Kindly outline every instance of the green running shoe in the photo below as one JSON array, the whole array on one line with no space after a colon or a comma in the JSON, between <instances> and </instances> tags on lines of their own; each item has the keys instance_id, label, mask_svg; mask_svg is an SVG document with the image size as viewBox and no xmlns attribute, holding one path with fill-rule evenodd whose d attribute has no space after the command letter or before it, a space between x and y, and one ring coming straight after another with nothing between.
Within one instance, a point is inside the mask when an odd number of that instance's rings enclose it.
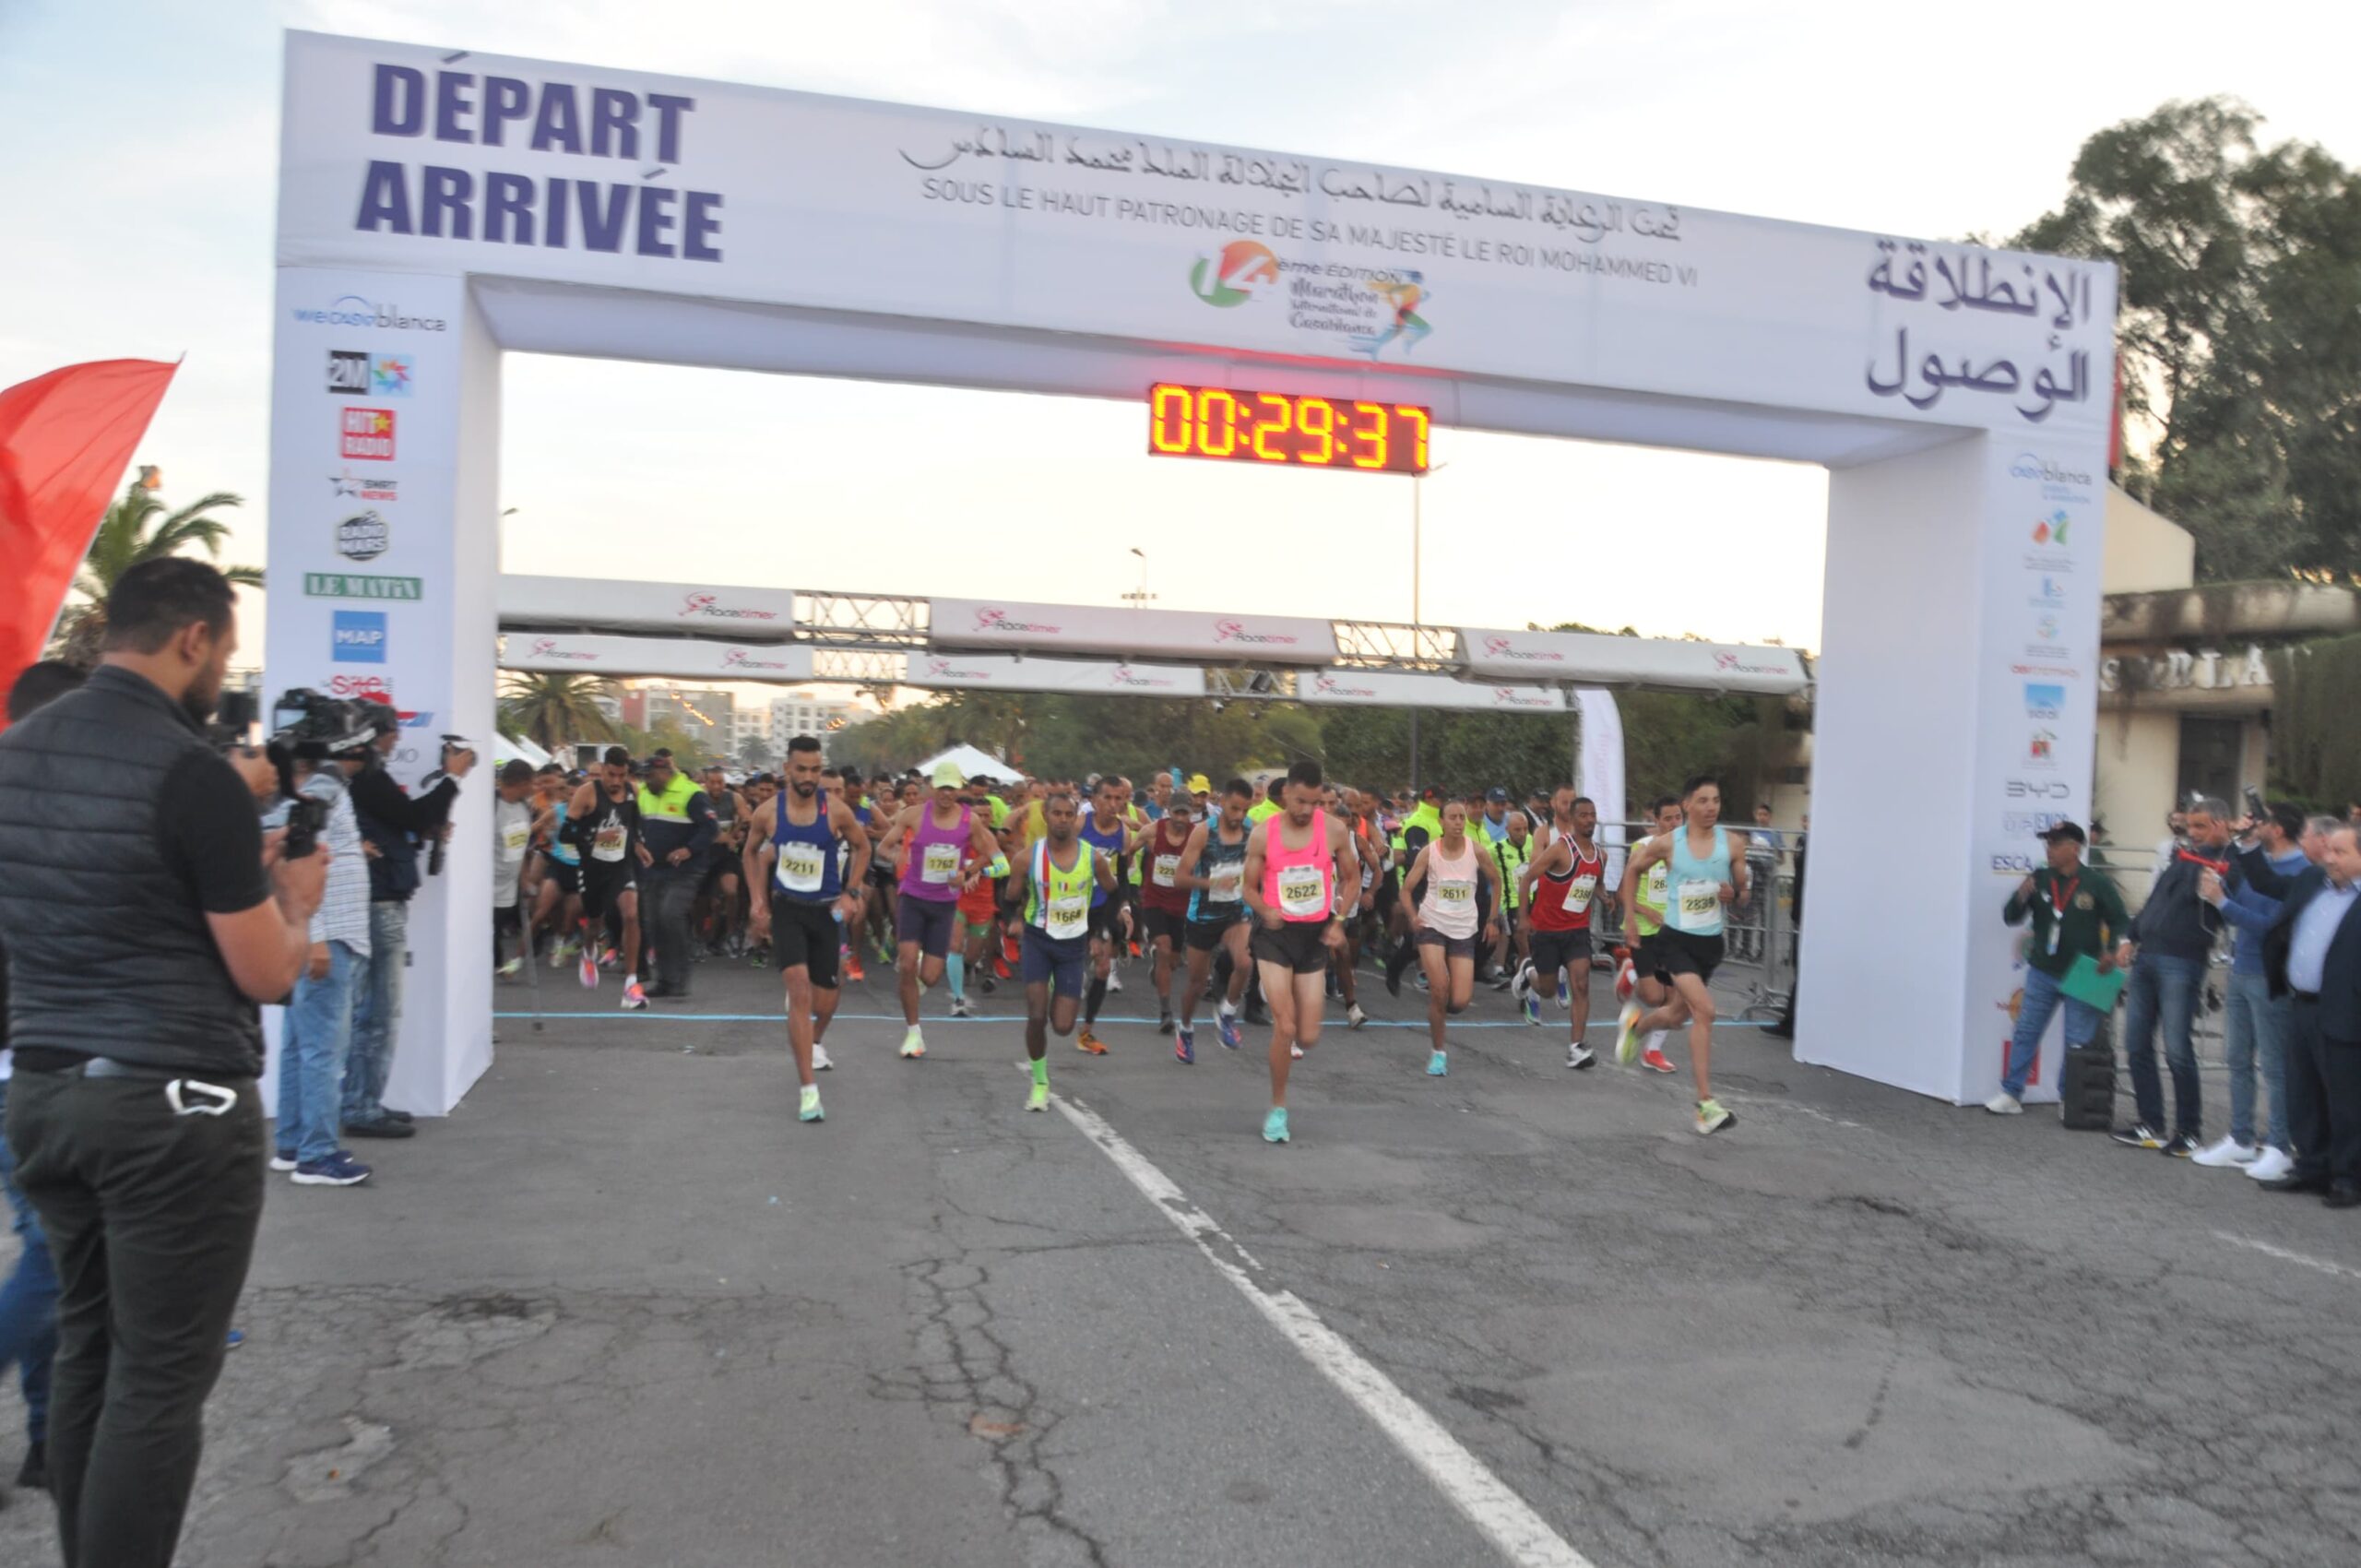
<instances>
[{"instance_id":1,"label":"green running shoe","mask_svg":"<svg viewBox=\"0 0 2361 1568\"><path fill-rule=\"evenodd\" d=\"M1717 1100L1710 1099L1698 1102L1695 1129L1700 1135L1709 1135L1731 1124L1737 1120L1734 1114L1719 1105Z\"/></svg>"},{"instance_id":2,"label":"green running shoe","mask_svg":"<svg viewBox=\"0 0 2361 1568\"><path fill-rule=\"evenodd\" d=\"M825 1120L817 1086L806 1086L801 1088L799 1113L799 1120L805 1123L817 1123Z\"/></svg>"},{"instance_id":3,"label":"green running shoe","mask_svg":"<svg viewBox=\"0 0 2361 1568\"><path fill-rule=\"evenodd\" d=\"M1046 1112L1050 1099L1050 1091L1047 1085L1037 1083L1031 1087L1025 1109L1029 1112Z\"/></svg>"},{"instance_id":4,"label":"green running shoe","mask_svg":"<svg viewBox=\"0 0 2361 1568\"><path fill-rule=\"evenodd\" d=\"M1287 1112L1284 1107L1275 1107L1269 1111L1263 1128L1263 1136L1267 1143L1282 1144L1289 1141Z\"/></svg>"}]
</instances>

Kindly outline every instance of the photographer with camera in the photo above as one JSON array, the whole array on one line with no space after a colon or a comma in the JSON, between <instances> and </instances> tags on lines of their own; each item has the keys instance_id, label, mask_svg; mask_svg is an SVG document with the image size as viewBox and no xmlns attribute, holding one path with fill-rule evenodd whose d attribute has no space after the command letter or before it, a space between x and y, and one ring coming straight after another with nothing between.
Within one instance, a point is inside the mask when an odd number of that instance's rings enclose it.
<instances>
[{"instance_id":1,"label":"photographer with camera","mask_svg":"<svg viewBox=\"0 0 2361 1568\"><path fill-rule=\"evenodd\" d=\"M445 736L441 766L416 798L407 794L386 769L385 761L400 742L400 718L389 705L363 702L361 711L374 740L358 754L341 758L361 834L368 849L370 886L368 961L359 979L350 1042L343 1077L340 1120L346 1135L371 1138L408 1138L416 1131L408 1113L390 1111L382 1103L399 1022L409 900L421 885L420 845L431 839L436 847L428 869L438 867L440 845L461 779L474 765L475 752Z\"/></svg>"},{"instance_id":2,"label":"photographer with camera","mask_svg":"<svg viewBox=\"0 0 2361 1568\"><path fill-rule=\"evenodd\" d=\"M366 1181L372 1172L339 1146L342 1078L350 1039L356 987L370 957L369 869L344 773L332 761L365 751L374 737L359 707L299 687L279 697L268 753L285 774L285 791L291 799L288 838L289 853L314 836L328 844L332 856L323 903L312 920L310 955L282 1018L274 1170L290 1173L295 1184L349 1186Z\"/></svg>"},{"instance_id":3,"label":"photographer with camera","mask_svg":"<svg viewBox=\"0 0 2361 1568\"><path fill-rule=\"evenodd\" d=\"M263 835L252 793L203 733L237 640L232 588L211 565L166 556L130 567L109 595L103 660L86 683L0 734L0 940L7 954L12 1065L6 1128L20 1186L39 1215L61 1278L47 1461L67 1568L168 1568L200 1456L203 1404L219 1375L262 1209L266 1132L256 1081L264 1060L257 1004L285 998L304 967L328 855L287 856Z\"/></svg>"}]
</instances>

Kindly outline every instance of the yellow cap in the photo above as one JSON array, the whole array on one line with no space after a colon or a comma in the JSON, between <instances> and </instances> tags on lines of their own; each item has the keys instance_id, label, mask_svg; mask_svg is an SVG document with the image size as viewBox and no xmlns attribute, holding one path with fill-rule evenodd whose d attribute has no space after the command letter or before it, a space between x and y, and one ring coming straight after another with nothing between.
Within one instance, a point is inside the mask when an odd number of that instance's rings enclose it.
<instances>
[{"instance_id":1,"label":"yellow cap","mask_svg":"<svg viewBox=\"0 0 2361 1568\"><path fill-rule=\"evenodd\" d=\"M1187 790L1192 794L1203 794L1211 792L1210 781L1204 774L1200 773L1191 776L1187 783Z\"/></svg>"}]
</instances>

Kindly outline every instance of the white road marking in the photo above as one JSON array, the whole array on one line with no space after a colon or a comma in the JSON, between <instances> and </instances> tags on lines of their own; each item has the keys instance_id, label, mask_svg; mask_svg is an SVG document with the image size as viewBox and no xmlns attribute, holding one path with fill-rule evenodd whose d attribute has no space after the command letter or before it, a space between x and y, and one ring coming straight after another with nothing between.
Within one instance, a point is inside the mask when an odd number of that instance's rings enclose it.
<instances>
[{"instance_id":1,"label":"white road marking","mask_svg":"<svg viewBox=\"0 0 2361 1568\"><path fill-rule=\"evenodd\" d=\"M2213 1233L2220 1240L2263 1253L2275 1259L2306 1267L2334 1277L2361 1280L2361 1270L2229 1232L2216 1230Z\"/></svg>"},{"instance_id":2,"label":"white road marking","mask_svg":"<svg viewBox=\"0 0 2361 1568\"><path fill-rule=\"evenodd\" d=\"M1061 1094L1051 1101L1314 1366L1353 1401L1504 1555L1520 1568L1595 1568L1443 1427L1290 1291L1267 1287L1254 1277L1262 1268L1155 1165L1087 1106ZM1226 1257L1216 1243L1236 1255Z\"/></svg>"}]
</instances>

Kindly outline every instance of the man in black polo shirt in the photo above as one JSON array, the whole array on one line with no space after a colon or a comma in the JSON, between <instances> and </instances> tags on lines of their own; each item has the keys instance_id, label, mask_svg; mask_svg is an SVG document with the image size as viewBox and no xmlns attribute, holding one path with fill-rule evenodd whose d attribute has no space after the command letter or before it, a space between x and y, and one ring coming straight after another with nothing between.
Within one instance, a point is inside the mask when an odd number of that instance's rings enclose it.
<instances>
[{"instance_id":1,"label":"man in black polo shirt","mask_svg":"<svg viewBox=\"0 0 2361 1568\"><path fill-rule=\"evenodd\" d=\"M16 1052L6 1127L21 1187L40 1215L61 1281L47 1457L66 1568L169 1568L198 1460L203 1401L217 1379L261 1211L267 1136L255 1081L264 1061L256 1003L285 997L308 960L308 922L323 894L326 848L291 861L265 846L252 793L203 736L236 637L231 588L217 570L200 562L164 557L126 571L109 599L106 655L87 683L0 735L0 942L8 956L9 1039Z\"/></svg>"}]
</instances>

